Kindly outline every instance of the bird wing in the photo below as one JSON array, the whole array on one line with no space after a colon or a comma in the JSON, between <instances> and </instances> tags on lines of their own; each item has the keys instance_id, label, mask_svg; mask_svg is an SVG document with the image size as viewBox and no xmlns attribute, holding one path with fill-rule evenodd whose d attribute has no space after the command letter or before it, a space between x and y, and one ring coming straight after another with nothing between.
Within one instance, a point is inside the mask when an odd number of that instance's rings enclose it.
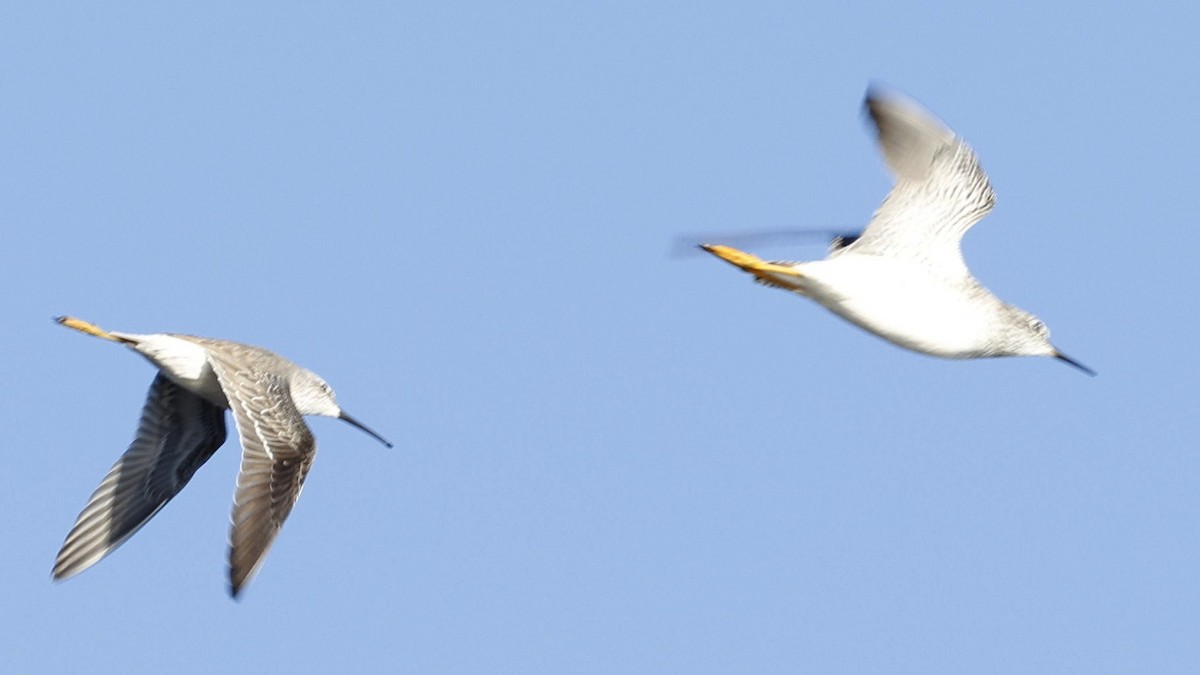
<instances>
[{"instance_id":1,"label":"bird wing","mask_svg":"<svg viewBox=\"0 0 1200 675\"><path fill-rule=\"evenodd\" d=\"M57 556L53 572L54 579L65 579L83 571L113 551L137 531L186 485L198 468L210 458L227 438L223 409L181 387L160 372L152 383L142 413L135 439L101 482L78 517Z\"/></svg>"},{"instance_id":2,"label":"bird wing","mask_svg":"<svg viewBox=\"0 0 1200 675\"><path fill-rule=\"evenodd\" d=\"M961 254L961 240L966 231L990 212L995 202L994 192L972 149L930 113L911 101L868 91L865 108L876 129L885 160L896 177L896 182L859 240L834 253L860 253L913 260L928 266L932 272L955 282L970 276Z\"/></svg>"},{"instance_id":3,"label":"bird wing","mask_svg":"<svg viewBox=\"0 0 1200 675\"><path fill-rule=\"evenodd\" d=\"M239 369L234 361L219 350L209 349L209 359L232 411L243 449L242 460L232 509L229 559L231 594L235 597L256 572L299 496L316 452L315 440L293 402L287 379L282 375Z\"/></svg>"}]
</instances>

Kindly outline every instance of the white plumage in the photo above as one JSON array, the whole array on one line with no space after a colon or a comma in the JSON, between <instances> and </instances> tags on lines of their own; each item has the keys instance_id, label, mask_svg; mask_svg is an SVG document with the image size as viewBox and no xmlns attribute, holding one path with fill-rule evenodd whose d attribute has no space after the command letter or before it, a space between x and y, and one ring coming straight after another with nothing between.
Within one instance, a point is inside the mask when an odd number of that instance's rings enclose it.
<instances>
[{"instance_id":1,"label":"white plumage","mask_svg":"<svg viewBox=\"0 0 1200 675\"><path fill-rule=\"evenodd\" d=\"M946 358L972 358L1026 355L1055 357L1091 374L1091 370L1062 354L1051 344L1046 326L1030 313L1001 301L971 275L962 258L961 241L964 234L992 210L996 196L972 149L931 114L906 98L869 91L864 105L876 129L885 159L897 181L860 237L833 250L824 260L808 262L767 262L737 249L712 243L701 246L705 250L754 275L757 280L811 298L839 316L895 344L918 352Z\"/></svg>"}]
</instances>

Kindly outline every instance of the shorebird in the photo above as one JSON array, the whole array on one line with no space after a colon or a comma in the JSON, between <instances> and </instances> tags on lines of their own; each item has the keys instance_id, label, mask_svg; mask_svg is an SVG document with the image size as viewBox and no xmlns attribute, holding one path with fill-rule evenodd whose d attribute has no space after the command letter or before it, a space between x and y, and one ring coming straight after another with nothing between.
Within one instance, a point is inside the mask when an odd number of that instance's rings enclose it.
<instances>
[{"instance_id":1,"label":"shorebird","mask_svg":"<svg viewBox=\"0 0 1200 675\"><path fill-rule=\"evenodd\" d=\"M1046 325L1032 314L998 299L972 276L961 257L962 236L993 209L995 194L972 149L934 116L911 100L869 89L863 106L875 127L886 162L896 177L896 183L860 236L835 238L826 259L806 262L765 261L749 253L718 244L701 244L702 249L753 275L758 282L806 296L850 322L901 347L939 357L959 359L1026 355L1054 357L1091 375L1096 373L1052 346Z\"/></svg>"},{"instance_id":2,"label":"shorebird","mask_svg":"<svg viewBox=\"0 0 1200 675\"><path fill-rule=\"evenodd\" d=\"M78 517L55 561L53 576L56 581L74 576L101 560L135 533L187 484L198 468L213 455L226 439L224 410L231 409L244 452L234 497L229 550L229 591L235 599L257 570L296 501L315 456L316 441L301 416L318 415L343 419L390 447L389 442L342 410L336 402L331 388L319 375L265 349L229 341L177 334L138 334L106 331L86 321L64 316L56 318L57 323L93 336L120 343L141 354L159 369L148 394L134 441L101 482Z\"/></svg>"}]
</instances>

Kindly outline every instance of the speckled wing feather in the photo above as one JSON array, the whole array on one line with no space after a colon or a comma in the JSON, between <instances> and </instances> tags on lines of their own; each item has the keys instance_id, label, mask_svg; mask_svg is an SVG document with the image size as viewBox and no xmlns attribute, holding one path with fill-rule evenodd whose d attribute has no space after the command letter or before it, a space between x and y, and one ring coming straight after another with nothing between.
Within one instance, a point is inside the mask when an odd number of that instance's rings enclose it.
<instances>
[{"instance_id":1,"label":"speckled wing feather","mask_svg":"<svg viewBox=\"0 0 1200 675\"><path fill-rule=\"evenodd\" d=\"M876 128L885 159L896 176L896 182L861 237L851 245L836 251L834 255L852 252L913 260L928 266L931 272L955 283L971 277L961 255L961 240L966 231L990 212L996 200L987 177L970 147L932 115L911 101L870 92L865 102L867 112Z\"/></svg>"},{"instance_id":2,"label":"speckled wing feather","mask_svg":"<svg viewBox=\"0 0 1200 675\"><path fill-rule=\"evenodd\" d=\"M230 405L243 447L242 461L233 504L229 557L231 593L235 597L256 572L299 496L315 455L315 440L292 401L287 379L283 375L238 369L236 356L209 348L209 359Z\"/></svg>"},{"instance_id":3,"label":"speckled wing feather","mask_svg":"<svg viewBox=\"0 0 1200 675\"><path fill-rule=\"evenodd\" d=\"M57 557L53 572L54 579L65 579L83 571L110 553L136 532L186 485L197 469L207 461L223 443L226 437L223 409L177 385L160 372L151 385L134 441L109 471L80 514Z\"/></svg>"}]
</instances>

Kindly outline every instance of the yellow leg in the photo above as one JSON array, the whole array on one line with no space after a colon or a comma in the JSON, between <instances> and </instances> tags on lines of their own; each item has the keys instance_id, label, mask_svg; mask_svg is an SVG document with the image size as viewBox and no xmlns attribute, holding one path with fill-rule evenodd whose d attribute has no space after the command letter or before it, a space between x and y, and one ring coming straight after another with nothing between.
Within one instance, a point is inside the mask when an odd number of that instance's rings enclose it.
<instances>
[{"instance_id":1,"label":"yellow leg","mask_svg":"<svg viewBox=\"0 0 1200 675\"><path fill-rule=\"evenodd\" d=\"M89 335L112 341L123 342L123 340L100 328L94 324L73 317L65 316L60 316L55 318L56 322L62 325L79 331Z\"/></svg>"},{"instance_id":2,"label":"yellow leg","mask_svg":"<svg viewBox=\"0 0 1200 675\"><path fill-rule=\"evenodd\" d=\"M791 266L781 265L767 262L753 255L728 246L707 244L701 244L702 249L739 268L752 274L765 283L797 291L801 290L799 284L791 283L781 277L800 278L804 276Z\"/></svg>"}]
</instances>

